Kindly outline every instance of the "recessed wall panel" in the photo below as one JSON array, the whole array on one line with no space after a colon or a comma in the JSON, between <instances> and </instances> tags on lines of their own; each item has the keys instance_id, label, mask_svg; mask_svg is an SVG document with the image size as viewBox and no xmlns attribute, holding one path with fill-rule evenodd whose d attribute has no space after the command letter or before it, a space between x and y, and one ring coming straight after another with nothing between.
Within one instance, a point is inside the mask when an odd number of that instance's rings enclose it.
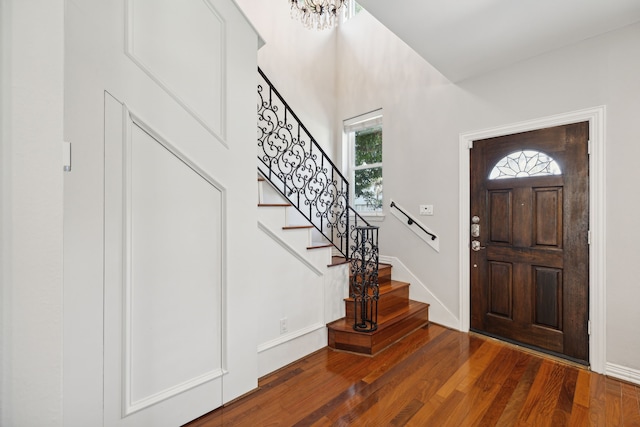
<instances>
[{"instance_id":1,"label":"recessed wall panel","mask_svg":"<svg viewBox=\"0 0 640 427\"><path fill-rule=\"evenodd\" d=\"M209 2L202 0L181 1L177 0L127 0L127 54L151 77L203 125L224 143L225 135L225 23Z\"/></svg>"},{"instance_id":2,"label":"recessed wall panel","mask_svg":"<svg viewBox=\"0 0 640 427\"><path fill-rule=\"evenodd\" d=\"M133 123L130 128L125 177L126 195L126 287L124 304L125 350L127 361L125 371L129 410L136 410L221 375L223 364L222 358L223 220L224 196L222 191L202 176L187 163L144 129Z\"/></svg>"}]
</instances>

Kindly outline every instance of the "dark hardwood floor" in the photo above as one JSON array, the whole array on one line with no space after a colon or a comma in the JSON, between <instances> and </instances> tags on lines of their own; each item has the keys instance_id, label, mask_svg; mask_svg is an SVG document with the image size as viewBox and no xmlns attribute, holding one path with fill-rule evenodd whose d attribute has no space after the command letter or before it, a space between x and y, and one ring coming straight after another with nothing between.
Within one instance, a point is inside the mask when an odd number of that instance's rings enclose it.
<instances>
[{"instance_id":1,"label":"dark hardwood floor","mask_svg":"<svg viewBox=\"0 0 640 427\"><path fill-rule=\"evenodd\" d=\"M444 426L640 426L640 387L615 380L575 366L537 355L497 341L455 331L432 324L418 330L374 357L350 354L325 348L261 379L258 390L190 423L188 427L238 426Z\"/></svg>"}]
</instances>

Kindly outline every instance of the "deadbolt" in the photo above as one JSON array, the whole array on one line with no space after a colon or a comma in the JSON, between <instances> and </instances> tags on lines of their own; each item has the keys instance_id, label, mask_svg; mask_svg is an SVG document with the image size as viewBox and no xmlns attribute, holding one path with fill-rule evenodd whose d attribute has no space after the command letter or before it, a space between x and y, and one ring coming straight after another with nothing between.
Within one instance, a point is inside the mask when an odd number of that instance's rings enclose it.
<instances>
[{"instance_id":1,"label":"deadbolt","mask_svg":"<svg viewBox=\"0 0 640 427\"><path fill-rule=\"evenodd\" d=\"M471 236L475 238L479 237L480 235L480 223L479 225L480 218L477 216L473 216L471 220L472 221L471 228Z\"/></svg>"}]
</instances>

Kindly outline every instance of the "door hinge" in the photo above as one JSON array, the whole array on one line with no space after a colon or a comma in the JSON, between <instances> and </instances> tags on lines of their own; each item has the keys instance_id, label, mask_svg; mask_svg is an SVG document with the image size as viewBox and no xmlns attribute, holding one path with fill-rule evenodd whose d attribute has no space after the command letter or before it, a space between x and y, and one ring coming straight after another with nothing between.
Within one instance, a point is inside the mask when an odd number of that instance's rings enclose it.
<instances>
[{"instance_id":1,"label":"door hinge","mask_svg":"<svg viewBox=\"0 0 640 427\"><path fill-rule=\"evenodd\" d=\"M588 326L587 330L588 328L588 335L591 335L591 322L589 319L587 326Z\"/></svg>"},{"instance_id":2,"label":"door hinge","mask_svg":"<svg viewBox=\"0 0 640 427\"><path fill-rule=\"evenodd\" d=\"M63 171L67 172L71 171L71 143L69 142L63 141Z\"/></svg>"},{"instance_id":3,"label":"door hinge","mask_svg":"<svg viewBox=\"0 0 640 427\"><path fill-rule=\"evenodd\" d=\"M592 235L591 230L588 230L587 234L588 240L588 245L590 245L592 241Z\"/></svg>"},{"instance_id":4,"label":"door hinge","mask_svg":"<svg viewBox=\"0 0 640 427\"><path fill-rule=\"evenodd\" d=\"M592 143L590 139L588 141L588 153L590 156L592 149Z\"/></svg>"}]
</instances>

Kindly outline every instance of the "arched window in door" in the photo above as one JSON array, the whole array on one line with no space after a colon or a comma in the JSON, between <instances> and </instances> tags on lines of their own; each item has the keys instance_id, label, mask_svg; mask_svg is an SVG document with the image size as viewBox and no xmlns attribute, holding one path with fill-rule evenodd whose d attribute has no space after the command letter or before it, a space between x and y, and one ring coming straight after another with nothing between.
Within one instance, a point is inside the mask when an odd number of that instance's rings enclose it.
<instances>
[{"instance_id":1,"label":"arched window in door","mask_svg":"<svg viewBox=\"0 0 640 427\"><path fill-rule=\"evenodd\" d=\"M531 150L524 150L509 154L497 162L491 171L489 178L491 180L495 179L516 178L539 176L560 175L562 174L560 167L555 160L543 152Z\"/></svg>"}]
</instances>

